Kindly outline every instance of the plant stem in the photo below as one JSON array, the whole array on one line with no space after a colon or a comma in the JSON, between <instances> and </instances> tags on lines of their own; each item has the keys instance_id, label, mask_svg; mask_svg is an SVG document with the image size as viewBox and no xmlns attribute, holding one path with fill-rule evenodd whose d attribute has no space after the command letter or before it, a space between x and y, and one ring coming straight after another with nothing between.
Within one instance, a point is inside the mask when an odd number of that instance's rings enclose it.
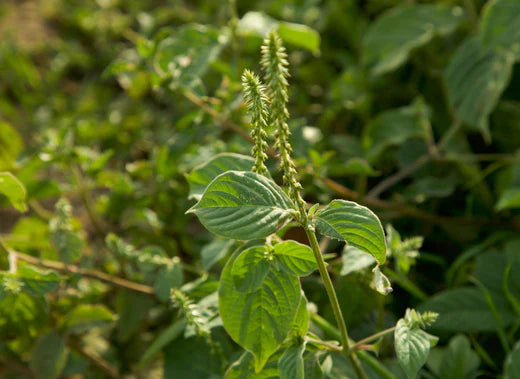
<instances>
[{"instance_id":1,"label":"plant stem","mask_svg":"<svg viewBox=\"0 0 520 379\"><path fill-rule=\"evenodd\" d=\"M395 327L391 327L380 332L376 333L357 342L351 346L351 350L353 350L353 351L358 349L363 345L378 339L395 331Z\"/></svg>"},{"instance_id":2,"label":"plant stem","mask_svg":"<svg viewBox=\"0 0 520 379\"><path fill-rule=\"evenodd\" d=\"M325 287L340 333L341 341L343 348L343 352L349 359L358 377L364 379L368 379L367 375L364 371L356 355L351 353L347 329L331 279L325 265L325 262L321 253L315 232L306 227L304 228L309 241L317 263L320 274L324 283Z\"/></svg>"}]
</instances>

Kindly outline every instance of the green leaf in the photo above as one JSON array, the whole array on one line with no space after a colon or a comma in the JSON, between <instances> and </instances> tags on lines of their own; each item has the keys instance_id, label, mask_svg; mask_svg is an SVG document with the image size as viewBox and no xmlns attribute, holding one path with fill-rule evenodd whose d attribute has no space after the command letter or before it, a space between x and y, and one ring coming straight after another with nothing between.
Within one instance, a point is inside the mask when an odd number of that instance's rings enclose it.
<instances>
[{"instance_id":1,"label":"green leaf","mask_svg":"<svg viewBox=\"0 0 520 379\"><path fill-rule=\"evenodd\" d=\"M268 273L270 268L269 257L269 252L265 246L258 246L247 249L240 253L234 262L231 272L237 290L243 292L250 292L256 290L262 283Z\"/></svg>"},{"instance_id":2,"label":"green leaf","mask_svg":"<svg viewBox=\"0 0 520 379\"><path fill-rule=\"evenodd\" d=\"M496 331L496 322L482 294L478 289L470 287L461 287L441 292L424 303L418 308L422 311L430 310L439 313L439 317L431 329L440 332L492 332ZM498 297L493 299L495 302L503 322L507 326L516 319L510 308L505 297Z\"/></svg>"},{"instance_id":3,"label":"green leaf","mask_svg":"<svg viewBox=\"0 0 520 379\"><path fill-rule=\"evenodd\" d=\"M396 354L399 360L401 366L405 371L408 378L415 378L419 370L425 363L428 357L430 351L430 347L434 346L437 342L438 338L429 334L417 327L412 327L404 319L400 319L397 323L394 335Z\"/></svg>"},{"instance_id":4,"label":"green leaf","mask_svg":"<svg viewBox=\"0 0 520 379\"><path fill-rule=\"evenodd\" d=\"M208 271L211 267L222 259L228 252L233 243L233 241L225 239L216 239L201 249L201 259L204 270Z\"/></svg>"},{"instance_id":5,"label":"green leaf","mask_svg":"<svg viewBox=\"0 0 520 379\"><path fill-rule=\"evenodd\" d=\"M410 52L414 49L427 44L436 35L445 35L454 31L462 19L463 13L461 7L453 7L441 4L409 4L394 8L380 16L375 22L371 23L363 40L363 60L374 75L380 75L393 70L407 61Z\"/></svg>"},{"instance_id":6,"label":"green leaf","mask_svg":"<svg viewBox=\"0 0 520 379\"><path fill-rule=\"evenodd\" d=\"M278 185L269 179L253 172L229 171L218 176L209 184L200 201L188 211L196 214L203 225L210 231L218 235L241 240L248 240L265 237L273 233L292 217L291 212L293 208L292 202Z\"/></svg>"},{"instance_id":7,"label":"green leaf","mask_svg":"<svg viewBox=\"0 0 520 379\"><path fill-rule=\"evenodd\" d=\"M118 340L122 342L128 341L131 337L137 333L144 317L152 307L154 305L154 301L150 297L143 294L135 293L128 291L121 291L118 293L117 304L117 308L119 317L117 325L118 333Z\"/></svg>"},{"instance_id":8,"label":"green leaf","mask_svg":"<svg viewBox=\"0 0 520 379\"><path fill-rule=\"evenodd\" d=\"M509 83L515 56L511 52L502 50L498 51L483 48L477 38L469 39L458 48L452 58L444 74L449 104L461 121L474 128L479 128L485 137L489 138L488 117L496 105L503 91Z\"/></svg>"},{"instance_id":9,"label":"green leaf","mask_svg":"<svg viewBox=\"0 0 520 379\"><path fill-rule=\"evenodd\" d=\"M374 257L364 252L353 246L345 246L342 255L342 267L340 273L341 276L346 276L354 272L362 270L371 266L377 263Z\"/></svg>"},{"instance_id":10,"label":"green leaf","mask_svg":"<svg viewBox=\"0 0 520 379\"><path fill-rule=\"evenodd\" d=\"M274 246L274 254L282 269L291 274L298 276L304 276L308 275L318 268L311 248L307 246L294 241L284 241Z\"/></svg>"},{"instance_id":11,"label":"green leaf","mask_svg":"<svg viewBox=\"0 0 520 379\"><path fill-rule=\"evenodd\" d=\"M383 228L378 218L371 210L352 201L340 200L334 200L317 214L315 224L320 232L332 238L345 241L350 245L358 248L372 255L378 262L378 264L383 264L386 259L386 243Z\"/></svg>"},{"instance_id":12,"label":"green leaf","mask_svg":"<svg viewBox=\"0 0 520 379\"><path fill-rule=\"evenodd\" d=\"M219 34L218 30L211 27L195 24L190 24L178 27L172 35L164 39L158 44L154 60L154 65L156 70L160 76L167 76L172 78L174 83L183 85L187 84L195 78L202 76L206 71L211 63L217 58L226 42L226 38Z\"/></svg>"},{"instance_id":13,"label":"green leaf","mask_svg":"<svg viewBox=\"0 0 520 379\"><path fill-rule=\"evenodd\" d=\"M503 192L498 201L495 207L497 211L501 211L507 209L520 208L520 187L511 187L513 188L508 188Z\"/></svg>"},{"instance_id":14,"label":"green leaf","mask_svg":"<svg viewBox=\"0 0 520 379\"><path fill-rule=\"evenodd\" d=\"M54 332L43 335L39 338L32 352L30 364L31 369L36 373L38 378L43 379L54 379L59 377L66 363L68 354L64 339L59 335Z\"/></svg>"},{"instance_id":15,"label":"green leaf","mask_svg":"<svg viewBox=\"0 0 520 379\"><path fill-rule=\"evenodd\" d=\"M363 139L363 146L367 153L367 158L372 162L376 160L386 148L403 144L406 141L415 137L423 139L428 139L428 133L425 126L428 125L429 115L429 109L422 100L418 99L408 106L390 110L380 113L368 123Z\"/></svg>"},{"instance_id":16,"label":"green leaf","mask_svg":"<svg viewBox=\"0 0 520 379\"><path fill-rule=\"evenodd\" d=\"M280 357L280 353L273 354L260 372L256 373L254 369L254 356L250 353L246 351L241 355L239 359L230 366L225 375L225 379L279 379L278 361Z\"/></svg>"},{"instance_id":17,"label":"green leaf","mask_svg":"<svg viewBox=\"0 0 520 379\"><path fill-rule=\"evenodd\" d=\"M167 301L170 297L170 293L172 288L176 288L180 287L183 283L183 272L181 264L178 258L174 258L167 263L169 264L158 272L157 277L154 284L154 288L156 292L157 298L162 301Z\"/></svg>"},{"instance_id":18,"label":"green leaf","mask_svg":"<svg viewBox=\"0 0 520 379\"><path fill-rule=\"evenodd\" d=\"M373 285L377 292L378 292L383 295L386 295L393 291L391 284L389 280L381 271L378 265L373 270L374 274Z\"/></svg>"},{"instance_id":19,"label":"green leaf","mask_svg":"<svg viewBox=\"0 0 520 379\"><path fill-rule=\"evenodd\" d=\"M487 3L480 24L483 45L493 47L502 47L508 49L513 48L517 54L520 52L520 1L516 0L495 0Z\"/></svg>"},{"instance_id":20,"label":"green leaf","mask_svg":"<svg viewBox=\"0 0 520 379\"><path fill-rule=\"evenodd\" d=\"M221 275L219 291L219 309L223 324L232 339L255 356L255 372L259 372L272 354L276 351L291 330L301 297L300 283L297 278L282 271L270 270L261 285L253 292L245 293L237 290L231 271L237 257L236 253L227 263Z\"/></svg>"},{"instance_id":21,"label":"green leaf","mask_svg":"<svg viewBox=\"0 0 520 379\"><path fill-rule=\"evenodd\" d=\"M7 170L11 169L21 150L23 146L21 137L11 125L7 123L0 120L0 170Z\"/></svg>"},{"instance_id":22,"label":"green leaf","mask_svg":"<svg viewBox=\"0 0 520 379\"><path fill-rule=\"evenodd\" d=\"M440 378L453 379L475 377L476 371L480 365L480 360L478 354L471 349L470 342L466 336L462 335L459 335L452 338L444 354L440 365L439 376Z\"/></svg>"},{"instance_id":23,"label":"green leaf","mask_svg":"<svg viewBox=\"0 0 520 379\"><path fill-rule=\"evenodd\" d=\"M157 337L146 350L143 354L139 362L139 365L142 365L148 361L156 354L161 351L164 347L177 338L184 332L186 325L185 319L181 319L176 321L163 331Z\"/></svg>"},{"instance_id":24,"label":"green leaf","mask_svg":"<svg viewBox=\"0 0 520 379\"><path fill-rule=\"evenodd\" d=\"M72 332L78 333L114 320L114 316L110 310L103 305L97 305L83 304L76 307L67 313L62 323L62 328Z\"/></svg>"},{"instance_id":25,"label":"green leaf","mask_svg":"<svg viewBox=\"0 0 520 379\"><path fill-rule=\"evenodd\" d=\"M289 346L281 357L279 361L279 369L280 379L305 379L304 370L304 365L303 354L305 350L305 345L306 344L302 343L298 345Z\"/></svg>"},{"instance_id":26,"label":"green leaf","mask_svg":"<svg viewBox=\"0 0 520 379\"><path fill-rule=\"evenodd\" d=\"M23 185L15 176L8 172L0 172L0 193L6 196L7 198L16 209L24 213L28 209L25 203L26 195L26 191Z\"/></svg>"},{"instance_id":27,"label":"green leaf","mask_svg":"<svg viewBox=\"0 0 520 379\"><path fill-rule=\"evenodd\" d=\"M194 168L187 177L186 177L190 187L189 198L200 199L203 193L210 182L219 175L227 171L235 170L236 171L250 171L254 164L254 159L249 156L232 153L223 153L215 156L208 161Z\"/></svg>"},{"instance_id":28,"label":"green leaf","mask_svg":"<svg viewBox=\"0 0 520 379\"><path fill-rule=\"evenodd\" d=\"M504 375L505 379L520 379L520 341L517 341L512 350L511 353L507 356L504 367Z\"/></svg>"},{"instance_id":29,"label":"green leaf","mask_svg":"<svg viewBox=\"0 0 520 379\"><path fill-rule=\"evenodd\" d=\"M261 12L252 11L246 13L240 20L237 26L239 33L246 36L250 35L262 38L265 38L272 29L275 29L283 41L294 46L306 49L314 53L318 53L320 48L320 36L317 31L305 25L287 22L281 22Z\"/></svg>"},{"instance_id":30,"label":"green leaf","mask_svg":"<svg viewBox=\"0 0 520 379\"><path fill-rule=\"evenodd\" d=\"M307 300L302 292L302 297L294 320L292 328L291 335L295 335L301 337L305 336L309 328L309 323L310 317L309 312L307 309Z\"/></svg>"},{"instance_id":31,"label":"green leaf","mask_svg":"<svg viewBox=\"0 0 520 379\"><path fill-rule=\"evenodd\" d=\"M24 284L23 291L31 295L43 295L52 291L58 288L60 283L63 278L53 272L44 272L28 266L22 266L17 269L16 276Z\"/></svg>"}]
</instances>

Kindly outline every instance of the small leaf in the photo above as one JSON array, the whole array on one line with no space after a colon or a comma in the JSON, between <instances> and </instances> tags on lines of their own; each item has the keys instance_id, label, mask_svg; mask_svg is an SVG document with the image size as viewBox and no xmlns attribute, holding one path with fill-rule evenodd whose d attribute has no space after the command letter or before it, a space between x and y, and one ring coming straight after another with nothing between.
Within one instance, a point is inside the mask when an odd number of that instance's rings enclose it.
<instances>
[{"instance_id":1,"label":"small leaf","mask_svg":"<svg viewBox=\"0 0 520 379\"><path fill-rule=\"evenodd\" d=\"M35 372L40 379L54 379L59 377L67 361L67 351L63 337L53 332L40 336L32 352L30 364L31 369Z\"/></svg>"},{"instance_id":2,"label":"small leaf","mask_svg":"<svg viewBox=\"0 0 520 379\"><path fill-rule=\"evenodd\" d=\"M381 293L382 295L386 295L393 291L391 284L389 280L381 271L379 267L380 266L376 266L373 271L374 273L373 285L377 292Z\"/></svg>"},{"instance_id":3,"label":"small leaf","mask_svg":"<svg viewBox=\"0 0 520 379\"><path fill-rule=\"evenodd\" d=\"M26 195L26 191L23 185L15 176L8 172L0 172L0 194L5 195L14 207L21 212L24 212L28 209L25 203Z\"/></svg>"},{"instance_id":4,"label":"small leaf","mask_svg":"<svg viewBox=\"0 0 520 379\"><path fill-rule=\"evenodd\" d=\"M480 359L477 353L472 350L470 342L466 336L462 335L457 335L451 339L447 349L445 351L440 365L439 378L454 379L473 377L477 377L476 372L480 365Z\"/></svg>"},{"instance_id":5,"label":"small leaf","mask_svg":"<svg viewBox=\"0 0 520 379\"><path fill-rule=\"evenodd\" d=\"M504 367L504 375L505 379L520 379L520 341L517 341L513 348L511 352L506 359Z\"/></svg>"},{"instance_id":6,"label":"small leaf","mask_svg":"<svg viewBox=\"0 0 520 379\"><path fill-rule=\"evenodd\" d=\"M98 305L82 304L71 310L65 317L62 324L63 328L69 331L76 332L81 332L104 323L114 321L114 316L109 309L102 305Z\"/></svg>"},{"instance_id":7,"label":"small leaf","mask_svg":"<svg viewBox=\"0 0 520 379\"><path fill-rule=\"evenodd\" d=\"M394 335L395 341L395 350L401 366L409 379L415 378L417 373L427 360L431 346L435 345L438 339L438 338L427 333L417 327L410 327L404 319L400 319L397 324Z\"/></svg>"},{"instance_id":8,"label":"small leaf","mask_svg":"<svg viewBox=\"0 0 520 379\"><path fill-rule=\"evenodd\" d=\"M378 18L375 22L371 23L363 40L363 60L374 75L380 75L395 69L404 63L413 49L425 45L436 35L445 35L453 32L462 19L463 12L460 7L452 7L441 4L407 4L392 9Z\"/></svg>"},{"instance_id":9,"label":"small leaf","mask_svg":"<svg viewBox=\"0 0 520 379\"><path fill-rule=\"evenodd\" d=\"M311 248L307 246L294 241L284 241L274 246L274 255L279 263L281 264L281 268L290 274L298 276L304 276L308 275L318 268Z\"/></svg>"},{"instance_id":10,"label":"small leaf","mask_svg":"<svg viewBox=\"0 0 520 379\"><path fill-rule=\"evenodd\" d=\"M255 161L252 157L233 153L223 153L215 156L208 161L194 168L187 177L186 177L190 187L189 198L200 199L203 193L210 182L219 175L227 171L235 170L238 171L249 171L253 166Z\"/></svg>"},{"instance_id":11,"label":"small leaf","mask_svg":"<svg viewBox=\"0 0 520 379\"><path fill-rule=\"evenodd\" d=\"M329 205L319 212L315 221L319 231L324 234L332 238L343 240L349 244L358 248L370 254L381 264L385 262L386 258L386 243L383 229L379 220L375 214L367 208L351 201L341 200L333 200Z\"/></svg>"},{"instance_id":12,"label":"small leaf","mask_svg":"<svg viewBox=\"0 0 520 379\"><path fill-rule=\"evenodd\" d=\"M273 233L292 217L291 212L293 208L292 202L278 185L268 178L252 172L234 171L228 171L218 176L209 184L200 201L188 211L196 214L201 222L209 231L222 236L242 240L248 240L265 237Z\"/></svg>"},{"instance_id":13,"label":"small leaf","mask_svg":"<svg viewBox=\"0 0 520 379\"><path fill-rule=\"evenodd\" d=\"M22 266L17 269L16 276L24 284L23 291L32 295L43 295L57 289L62 279L63 278L53 272L43 272L28 266Z\"/></svg>"},{"instance_id":14,"label":"small leaf","mask_svg":"<svg viewBox=\"0 0 520 379\"><path fill-rule=\"evenodd\" d=\"M231 272L237 290L244 292L250 292L256 290L262 283L269 271L270 265L268 258L269 253L265 246L257 246L243 251L236 259L233 265Z\"/></svg>"},{"instance_id":15,"label":"small leaf","mask_svg":"<svg viewBox=\"0 0 520 379\"><path fill-rule=\"evenodd\" d=\"M345 276L351 273L362 270L371 266L377 263L374 257L362 251L355 247L351 246L345 246L342 255L342 267L339 275Z\"/></svg>"},{"instance_id":16,"label":"small leaf","mask_svg":"<svg viewBox=\"0 0 520 379\"><path fill-rule=\"evenodd\" d=\"M301 297L300 283L297 278L282 271L270 270L260 286L253 292L245 293L237 290L231 271L237 258L236 254L230 258L223 271L221 277L219 291L219 311L224 327L232 339L255 356L255 372L259 372L271 356L279 347L290 331L293 324Z\"/></svg>"},{"instance_id":17,"label":"small leaf","mask_svg":"<svg viewBox=\"0 0 520 379\"><path fill-rule=\"evenodd\" d=\"M304 371L304 367L303 354L305 350L305 345L303 342L302 344L291 346L287 349L281 357L279 361L279 369L280 379L305 379Z\"/></svg>"},{"instance_id":18,"label":"small leaf","mask_svg":"<svg viewBox=\"0 0 520 379\"><path fill-rule=\"evenodd\" d=\"M489 139L488 118L510 80L515 55L508 51L496 51L484 48L478 39L474 38L468 40L459 47L451 59L444 75L450 105L460 120L472 127L480 129L484 136Z\"/></svg>"}]
</instances>

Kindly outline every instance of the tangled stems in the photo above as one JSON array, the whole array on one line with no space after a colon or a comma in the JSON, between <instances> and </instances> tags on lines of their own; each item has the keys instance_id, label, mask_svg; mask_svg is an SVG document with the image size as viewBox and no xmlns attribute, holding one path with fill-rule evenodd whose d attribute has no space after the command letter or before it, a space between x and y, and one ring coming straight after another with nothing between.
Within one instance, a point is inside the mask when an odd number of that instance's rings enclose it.
<instances>
[{"instance_id":1,"label":"tangled stems","mask_svg":"<svg viewBox=\"0 0 520 379\"><path fill-rule=\"evenodd\" d=\"M249 70L245 70L242 76L242 82L246 103L251 114L252 129L251 134L254 142L252 150L252 154L255 158L255 162L252 171L262 175L267 175L268 171L264 163L267 158L267 154L265 152L267 148L267 144L266 140L267 136L266 132L268 115L267 106L269 101L265 93L265 88L261 83L259 78Z\"/></svg>"},{"instance_id":2,"label":"tangled stems","mask_svg":"<svg viewBox=\"0 0 520 379\"><path fill-rule=\"evenodd\" d=\"M280 162L280 166L283 171L283 182L288 188L290 198L297 204L300 218L303 224L307 223L307 215L305 211L305 202L301 195L302 186L299 182L295 164L291 157L292 149L289 139L291 133L287 121L289 117L289 113L287 108L288 96L288 82L287 78L289 77L287 54L280 38L274 31L271 31L261 47L262 55L261 64L265 72L265 78L267 86L267 93L271 101L271 120L276 129L275 134L276 146L279 150Z\"/></svg>"}]
</instances>

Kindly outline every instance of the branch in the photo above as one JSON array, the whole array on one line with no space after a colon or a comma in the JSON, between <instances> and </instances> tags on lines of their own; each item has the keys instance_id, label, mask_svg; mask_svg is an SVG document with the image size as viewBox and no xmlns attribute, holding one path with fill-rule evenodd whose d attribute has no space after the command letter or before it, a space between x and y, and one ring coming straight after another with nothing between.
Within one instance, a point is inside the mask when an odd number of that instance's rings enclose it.
<instances>
[{"instance_id":1,"label":"branch","mask_svg":"<svg viewBox=\"0 0 520 379\"><path fill-rule=\"evenodd\" d=\"M70 274L78 274L82 276L100 281L116 287L153 296L155 295L155 291L152 287L142 284L137 283L111 275L96 270L79 268L79 266L67 264L60 262L42 259L18 252L7 248L4 243L0 239L0 248L4 253L14 255L17 259L34 265L40 267Z\"/></svg>"},{"instance_id":2,"label":"branch","mask_svg":"<svg viewBox=\"0 0 520 379\"><path fill-rule=\"evenodd\" d=\"M106 361L100 357L84 349L78 341L69 338L67 341L67 345L78 353L82 356L89 360L93 365L97 367L105 373L108 377L118 379L122 378L118 371L113 367Z\"/></svg>"}]
</instances>

